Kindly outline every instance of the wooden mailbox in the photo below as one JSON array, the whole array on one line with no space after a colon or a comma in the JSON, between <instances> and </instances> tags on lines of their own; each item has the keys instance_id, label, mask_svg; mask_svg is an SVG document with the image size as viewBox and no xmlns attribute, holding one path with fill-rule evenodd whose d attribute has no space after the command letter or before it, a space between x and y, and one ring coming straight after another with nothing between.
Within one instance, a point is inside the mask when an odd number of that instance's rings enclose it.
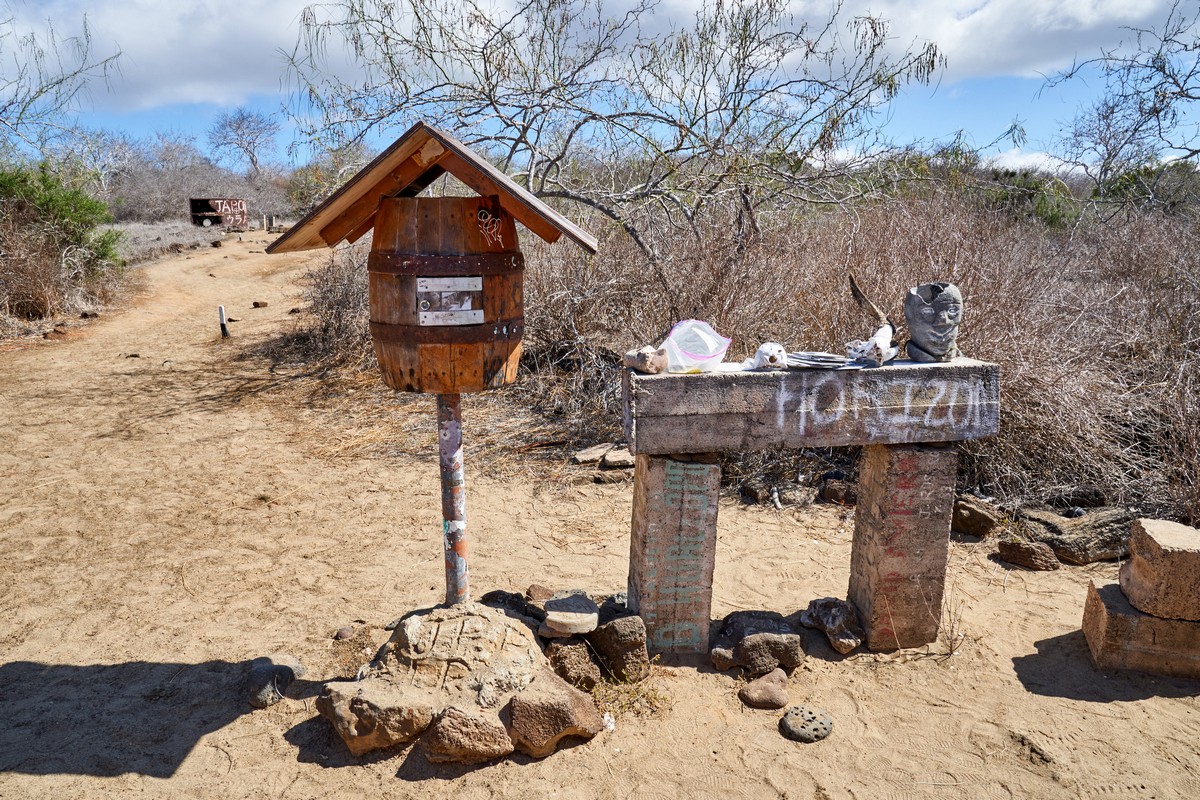
<instances>
[{"instance_id":1,"label":"wooden mailbox","mask_svg":"<svg viewBox=\"0 0 1200 800\"><path fill-rule=\"evenodd\" d=\"M271 253L306 250L356 241L373 228L372 249L368 260L370 319L373 344L384 380L392 389L446 395L476 392L509 384L515 380L523 329L523 261L516 230L517 221L549 243L564 235L594 254L597 240L529 193L453 137L424 123L418 123L331 197L266 249ZM479 193L478 197L416 197L423 189L448 172Z\"/></svg>"},{"instance_id":2,"label":"wooden mailbox","mask_svg":"<svg viewBox=\"0 0 1200 800\"><path fill-rule=\"evenodd\" d=\"M374 349L386 384L396 390L437 394L447 604L469 601L462 448L461 394L499 387L516 380L524 324L523 259L517 238L516 221L551 244L564 235L591 253L596 252L596 239L564 218L453 137L426 124L419 122L333 195L267 248L268 253L303 251L356 241L374 228L368 264L370 324ZM476 197L417 197L432 182L448 172L480 195Z\"/></svg>"}]
</instances>

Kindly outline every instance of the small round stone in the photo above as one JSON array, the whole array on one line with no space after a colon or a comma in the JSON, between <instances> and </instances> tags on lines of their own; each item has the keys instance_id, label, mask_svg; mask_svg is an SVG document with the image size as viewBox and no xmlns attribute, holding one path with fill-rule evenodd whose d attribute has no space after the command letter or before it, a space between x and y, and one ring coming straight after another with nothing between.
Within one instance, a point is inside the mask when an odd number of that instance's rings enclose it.
<instances>
[{"instance_id":1,"label":"small round stone","mask_svg":"<svg viewBox=\"0 0 1200 800\"><path fill-rule=\"evenodd\" d=\"M347 625L340 628L336 631L333 638L339 641L345 640L351 638L355 632L354 626Z\"/></svg>"},{"instance_id":2,"label":"small round stone","mask_svg":"<svg viewBox=\"0 0 1200 800\"><path fill-rule=\"evenodd\" d=\"M797 706L788 710L780 721L779 725L781 733L787 738L796 741L807 743L812 743L826 738L832 731L833 722L828 712L820 709L803 706Z\"/></svg>"}]
</instances>

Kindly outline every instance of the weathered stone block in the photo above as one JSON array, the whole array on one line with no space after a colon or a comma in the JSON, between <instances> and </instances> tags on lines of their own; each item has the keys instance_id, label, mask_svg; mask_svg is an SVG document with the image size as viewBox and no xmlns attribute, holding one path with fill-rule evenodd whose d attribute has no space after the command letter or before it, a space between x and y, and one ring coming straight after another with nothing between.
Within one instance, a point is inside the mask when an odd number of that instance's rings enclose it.
<instances>
[{"instance_id":1,"label":"weathered stone block","mask_svg":"<svg viewBox=\"0 0 1200 800\"><path fill-rule=\"evenodd\" d=\"M640 455L637 459L633 503L628 596L629 609L643 618L647 632L647 646L650 652L701 653L708 648L713 574L715 565L717 508L720 480L720 464L687 462L665 457Z\"/></svg>"},{"instance_id":2,"label":"weathered stone block","mask_svg":"<svg viewBox=\"0 0 1200 800\"><path fill-rule=\"evenodd\" d=\"M1116 582L1098 588L1093 581L1089 586L1082 627L1096 666L1107 669L1126 669L1185 678L1200 679L1200 622L1164 619L1141 612L1130 604Z\"/></svg>"},{"instance_id":3,"label":"weathered stone block","mask_svg":"<svg viewBox=\"0 0 1200 800\"><path fill-rule=\"evenodd\" d=\"M954 449L921 445L871 445L863 448L859 480L859 495L852 548L848 599L857 607L869 650L877 651L919 646L936 640L940 622L958 453Z\"/></svg>"},{"instance_id":4,"label":"weathered stone block","mask_svg":"<svg viewBox=\"0 0 1200 800\"><path fill-rule=\"evenodd\" d=\"M1120 569L1120 586L1131 604L1142 612L1164 618L1194 621L1200 621L1200 530L1174 522L1150 519L1137 519L1131 525L1130 558Z\"/></svg>"}]
</instances>

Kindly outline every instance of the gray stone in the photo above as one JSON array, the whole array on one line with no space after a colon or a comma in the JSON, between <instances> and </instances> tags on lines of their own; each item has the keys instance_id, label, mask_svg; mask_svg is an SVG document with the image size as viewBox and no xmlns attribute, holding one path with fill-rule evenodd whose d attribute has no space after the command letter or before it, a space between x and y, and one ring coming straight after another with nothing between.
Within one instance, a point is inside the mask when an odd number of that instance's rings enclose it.
<instances>
[{"instance_id":1,"label":"gray stone","mask_svg":"<svg viewBox=\"0 0 1200 800\"><path fill-rule=\"evenodd\" d=\"M525 624L535 631L545 615L544 611L527 603L524 597L518 593L499 590L493 590L483 595L479 602L484 605L500 610L508 616Z\"/></svg>"},{"instance_id":2,"label":"gray stone","mask_svg":"<svg viewBox=\"0 0 1200 800\"><path fill-rule=\"evenodd\" d=\"M510 754L514 749L514 744L506 729L497 716L475 713L452 706L443 710L423 739L427 759L432 762L449 762L470 764L487 762Z\"/></svg>"},{"instance_id":3,"label":"gray stone","mask_svg":"<svg viewBox=\"0 0 1200 800\"><path fill-rule=\"evenodd\" d=\"M825 633L832 647L838 652L844 655L849 653L861 644L865 635L854 606L846 601L836 598L826 597L812 600L807 608L800 616L800 623L807 627L820 630Z\"/></svg>"},{"instance_id":4,"label":"gray stone","mask_svg":"<svg viewBox=\"0 0 1200 800\"><path fill-rule=\"evenodd\" d=\"M334 639L339 641L351 638L354 634L355 630L353 626L347 625L348 626L343 626L336 631L333 637Z\"/></svg>"},{"instance_id":5,"label":"gray stone","mask_svg":"<svg viewBox=\"0 0 1200 800\"><path fill-rule=\"evenodd\" d=\"M709 657L716 669L723 671L740 665L753 675L761 675L780 667L789 672L802 663L805 657L803 637L797 628L776 612L756 611L739 611L726 616Z\"/></svg>"},{"instance_id":6,"label":"gray stone","mask_svg":"<svg viewBox=\"0 0 1200 800\"><path fill-rule=\"evenodd\" d=\"M831 734L833 722L828 712L820 709L803 706L797 706L788 710L780 721L779 725L781 733L789 739L805 743L812 743L823 739Z\"/></svg>"},{"instance_id":7,"label":"gray stone","mask_svg":"<svg viewBox=\"0 0 1200 800\"><path fill-rule=\"evenodd\" d=\"M910 289L905 299L904 312L909 334L907 349L908 357L918 363L947 362L961 355L956 344L958 330L963 314L963 299L958 287L949 283L927 283Z\"/></svg>"},{"instance_id":8,"label":"gray stone","mask_svg":"<svg viewBox=\"0 0 1200 800\"><path fill-rule=\"evenodd\" d=\"M744 685L738 692L739 699L747 706L758 709L778 709L787 705L789 699L787 690L788 684L788 676L782 669L776 668L770 672Z\"/></svg>"},{"instance_id":9,"label":"gray stone","mask_svg":"<svg viewBox=\"0 0 1200 800\"><path fill-rule=\"evenodd\" d=\"M252 660L244 685L244 692L248 702L252 707L262 709L279 702L294 679L303 676L306 671L302 664L295 657L288 654L278 653Z\"/></svg>"},{"instance_id":10,"label":"gray stone","mask_svg":"<svg viewBox=\"0 0 1200 800\"><path fill-rule=\"evenodd\" d=\"M613 443L604 443L592 446L576 452L572 457L572 462L576 464L594 464L600 462L604 455L615 446Z\"/></svg>"},{"instance_id":11,"label":"gray stone","mask_svg":"<svg viewBox=\"0 0 1200 800\"><path fill-rule=\"evenodd\" d=\"M578 593L563 593L559 592L544 602L546 617L542 622L538 632L542 637L563 637L591 632L598 626L599 609L595 602L584 594Z\"/></svg>"},{"instance_id":12,"label":"gray stone","mask_svg":"<svg viewBox=\"0 0 1200 800\"><path fill-rule=\"evenodd\" d=\"M1006 562L1037 571L1052 571L1060 568L1060 562L1050 547L1042 542L1031 542L1016 540L1001 540L998 544L998 557Z\"/></svg>"},{"instance_id":13,"label":"gray stone","mask_svg":"<svg viewBox=\"0 0 1200 800\"><path fill-rule=\"evenodd\" d=\"M601 679L600 667L593 661L590 648L587 641L578 637L572 637L565 639L556 639L546 647L545 653L555 673L572 685L584 691L590 691Z\"/></svg>"},{"instance_id":14,"label":"gray stone","mask_svg":"<svg viewBox=\"0 0 1200 800\"><path fill-rule=\"evenodd\" d=\"M547 670L540 673L531 684L512 698L509 705L508 733L517 749L535 758L542 758L554 752L562 739L573 736L590 739L604 728L604 722L590 696L569 685L555 674Z\"/></svg>"},{"instance_id":15,"label":"gray stone","mask_svg":"<svg viewBox=\"0 0 1200 800\"><path fill-rule=\"evenodd\" d=\"M960 534L984 538L991 534L999 524L1003 516L1002 512L992 504L975 496L963 494L956 497L954 502L951 525L953 531Z\"/></svg>"},{"instance_id":16,"label":"gray stone","mask_svg":"<svg viewBox=\"0 0 1200 800\"><path fill-rule=\"evenodd\" d=\"M1130 527L1137 515L1128 509L1118 507L1098 509L1078 518L1071 519L1050 511L1022 508L1020 515L1029 539L1048 544L1060 561L1075 565L1082 565L1104 560L1114 560L1128 555Z\"/></svg>"},{"instance_id":17,"label":"gray stone","mask_svg":"<svg viewBox=\"0 0 1200 800\"><path fill-rule=\"evenodd\" d=\"M650 668L647 646L647 632L643 619L635 615L618 617L598 627L586 637L604 668L615 681L626 683L638 682L649 676Z\"/></svg>"},{"instance_id":18,"label":"gray stone","mask_svg":"<svg viewBox=\"0 0 1200 800\"><path fill-rule=\"evenodd\" d=\"M625 445L620 447L615 447L607 452L601 459L601 466L606 469L631 469L635 466L636 458Z\"/></svg>"},{"instance_id":19,"label":"gray stone","mask_svg":"<svg viewBox=\"0 0 1200 800\"><path fill-rule=\"evenodd\" d=\"M427 697L400 686L379 679L347 682L330 682L325 684L315 703L318 712L329 721L352 753L356 756L410 742L422 734L429 726L433 718L433 709Z\"/></svg>"}]
</instances>

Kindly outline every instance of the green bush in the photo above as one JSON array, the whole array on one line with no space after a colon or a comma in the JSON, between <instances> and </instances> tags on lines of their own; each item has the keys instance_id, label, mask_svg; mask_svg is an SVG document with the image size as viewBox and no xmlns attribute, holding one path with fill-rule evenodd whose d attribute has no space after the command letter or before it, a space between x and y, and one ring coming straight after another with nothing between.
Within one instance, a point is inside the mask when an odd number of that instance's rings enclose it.
<instances>
[{"instance_id":1,"label":"green bush","mask_svg":"<svg viewBox=\"0 0 1200 800\"><path fill-rule=\"evenodd\" d=\"M38 168L12 167L0 170L0 313L28 319L42 318L102 301L111 290L121 264L116 250L120 235L115 231L97 231L98 226L111 220L104 204L79 191L67 187L44 165Z\"/></svg>"}]
</instances>

